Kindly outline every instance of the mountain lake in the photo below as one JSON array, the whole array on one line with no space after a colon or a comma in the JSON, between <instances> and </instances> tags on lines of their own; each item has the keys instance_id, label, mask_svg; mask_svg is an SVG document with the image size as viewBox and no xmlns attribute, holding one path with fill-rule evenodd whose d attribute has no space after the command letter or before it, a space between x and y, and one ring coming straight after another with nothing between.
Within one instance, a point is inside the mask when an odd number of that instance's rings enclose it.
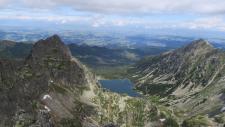
<instances>
[{"instance_id":1,"label":"mountain lake","mask_svg":"<svg viewBox=\"0 0 225 127\"><path fill-rule=\"evenodd\" d=\"M99 80L100 85L101 83L102 88L104 88L110 90L111 92L115 92L121 94L126 94L133 97L137 97L141 96L138 92L133 89L134 87L134 85L130 80L126 79L115 79L111 80Z\"/></svg>"}]
</instances>

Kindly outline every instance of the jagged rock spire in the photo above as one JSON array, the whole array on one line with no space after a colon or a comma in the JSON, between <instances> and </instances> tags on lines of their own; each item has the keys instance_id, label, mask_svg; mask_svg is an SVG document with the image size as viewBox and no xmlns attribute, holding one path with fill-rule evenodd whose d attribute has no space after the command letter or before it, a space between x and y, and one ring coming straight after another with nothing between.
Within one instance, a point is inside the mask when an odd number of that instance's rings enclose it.
<instances>
[{"instance_id":1,"label":"jagged rock spire","mask_svg":"<svg viewBox=\"0 0 225 127\"><path fill-rule=\"evenodd\" d=\"M34 45L31 53L30 56L33 60L37 60L41 58L41 59L47 57L53 57L59 59L71 59L71 53L69 49L62 41L58 35L54 35L44 40L40 40L36 43Z\"/></svg>"}]
</instances>

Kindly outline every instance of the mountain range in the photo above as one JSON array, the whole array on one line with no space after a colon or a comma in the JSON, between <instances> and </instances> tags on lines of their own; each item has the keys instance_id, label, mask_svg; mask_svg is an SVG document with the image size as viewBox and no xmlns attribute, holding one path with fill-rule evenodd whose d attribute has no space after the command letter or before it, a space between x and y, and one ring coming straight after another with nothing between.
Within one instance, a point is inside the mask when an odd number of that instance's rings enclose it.
<instances>
[{"instance_id":1,"label":"mountain range","mask_svg":"<svg viewBox=\"0 0 225 127\"><path fill-rule=\"evenodd\" d=\"M153 46L149 46L148 48L138 48L134 49L126 48L121 48L113 49L105 47L84 45L78 45L74 43L73 44L69 44L67 45L71 51L72 55L79 59L81 61L88 66L92 68L97 68L105 66L106 67L110 67L119 66L117 65L123 66L132 64L136 62L145 56L150 55L154 55L162 52L167 51L167 49ZM17 42L6 40L1 40L0 43L0 58L5 59L25 59L27 55L29 55L33 45L33 43Z\"/></svg>"},{"instance_id":2,"label":"mountain range","mask_svg":"<svg viewBox=\"0 0 225 127\"><path fill-rule=\"evenodd\" d=\"M133 65L131 65L123 76L132 80L135 84L135 89L143 95L140 97L132 97L111 92L101 87L96 77L74 54L78 56L92 55L106 59L107 54L113 53L109 60L114 54L114 50L101 47L92 47L72 45L66 45L57 34L46 39L42 39L33 44L19 43L18 44L10 41L3 41L0 47L0 51L7 54L12 54L13 57L6 57L0 60L0 126L9 127L180 127L215 127L223 126L225 122L224 105L224 93L225 85L224 78L225 52L221 49L216 49L208 42L202 39L194 41L186 46L156 55L147 56L139 61ZM15 47L22 50L14 55ZM26 52L23 55L15 56L22 52ZM14 45L22 45L22 48Z\"/></svg>"}]
</instances>

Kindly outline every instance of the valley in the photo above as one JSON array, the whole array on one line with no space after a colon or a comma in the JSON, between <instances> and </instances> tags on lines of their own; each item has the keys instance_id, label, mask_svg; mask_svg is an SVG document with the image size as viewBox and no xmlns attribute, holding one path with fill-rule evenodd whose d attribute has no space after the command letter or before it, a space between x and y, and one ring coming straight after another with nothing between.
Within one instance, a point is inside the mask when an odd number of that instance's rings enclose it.
<instances>
[{"instance_id":1,"label":"valley","mask_svg":"<svg viewBox=\"0 0 225 127\"><path fill-rule=\"evenodd\" d=\"M225 118L222 110L224 106L224 82L223 78L224 60L225 54L223 50L215 48L205 40L196 40L183 47L157 54L150 54L140 57L137 60L131 61L117 54L123 53L125 49L110 49L103 47L69 44L65 45L57 34L44 40L40 40L34 44L26 43L19 43L8 41L1 41L1 59L1 91L3 103L0 105L3 111L8 107L11 111L0 115L1 118L5 118L0 121L0 125L4 126L27 127L39 126L86 127L158 127L163 126L167 127L222 126ZM95 60L88 59L83 59L84 56L92 56L104 59L105 61L115 59L116 63L110 61L106 64L99 63ZM18 97L9 102L13 95ZM123 59L125 62L119 64ZM9 105L15 105L10 108Z\"/></svg>"}]
</instances>

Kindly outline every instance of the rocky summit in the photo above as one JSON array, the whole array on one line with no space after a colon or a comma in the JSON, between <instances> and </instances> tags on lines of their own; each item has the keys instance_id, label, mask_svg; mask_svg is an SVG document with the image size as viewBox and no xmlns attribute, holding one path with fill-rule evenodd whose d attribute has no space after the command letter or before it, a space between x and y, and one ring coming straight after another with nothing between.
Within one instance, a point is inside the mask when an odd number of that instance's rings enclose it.
<instances>
[{"instance_id":1,"label":"rocky summit","mask_svg":"<svg viewBox=\"0 0 225 127\"><path fill-rule=\"evenodd\" d=\"M70 52L57 35L53 35L55 36L50 37L45 40L41 40L36 43L27 59L22 61L13 61L1 60L0 63L1 72L0 77L0 91L1 96L0 111L1 112L0 117L0 126L14 126L19 127L23 126L26 127L30 126L31 127L52 127L61 123L65 119L76 118L77 124L81 124L81 119L88 114L84 114L74 115L73 109L82 104L79 97L84 89L90 89L90 84L95 85L96 82L93 77L82 64L72 57Z\"/></svg>"}]
</instances>

